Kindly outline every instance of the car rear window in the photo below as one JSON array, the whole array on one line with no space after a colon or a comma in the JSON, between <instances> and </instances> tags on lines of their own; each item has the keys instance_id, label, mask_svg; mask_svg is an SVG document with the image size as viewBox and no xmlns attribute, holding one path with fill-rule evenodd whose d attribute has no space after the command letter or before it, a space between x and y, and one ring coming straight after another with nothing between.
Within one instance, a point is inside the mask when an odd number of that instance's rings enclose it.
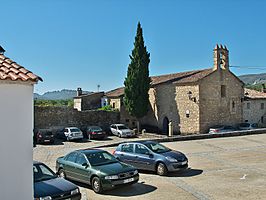
<instances>
[{"instance_id":1,"label":"car rear window","mask_svg":"<svg viewBox=\"0 0 266 200\"><path fill-rule=\"evenodd\" d=\"M76 128L71 128L70 131L73 132L80 132L80 130Z\"/></svg>"},{"instance_id":2,"label":"car rear window","mask_svg":"<svg viewBox=\"0 0 266 200\"><path fill-rule=\"evenodd\" d=\"M90 127L90 130L93 131L101 131L103 130L99 127Z\"/></svg>"},{"instance_id":3,"label":"car rear window","mask_svg":"<svg viewBox=\"0 0 266 200\"><path fill-rule=\"evenodd\" d=\"M120 130L128 129L126 126L120 125L116 127Z\"/></svg>"}]
</instances>

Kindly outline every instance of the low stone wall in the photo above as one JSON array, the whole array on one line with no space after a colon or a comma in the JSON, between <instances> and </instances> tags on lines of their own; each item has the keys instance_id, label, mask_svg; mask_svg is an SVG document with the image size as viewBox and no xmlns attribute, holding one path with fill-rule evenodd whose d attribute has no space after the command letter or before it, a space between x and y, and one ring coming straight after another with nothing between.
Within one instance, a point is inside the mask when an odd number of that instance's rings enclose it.
<instances>
[{"instance_id":1,"label":"low stone wall","mask_svg":"<svg viewBox=\"0 0 266 200\"><path fill-rule=\"evenodd\" d=\"M101 111L95 110L82 111L78 111L75 109L67 107L40 107L34 106L34 127L42 129L61 129L65 127L74 126L80 128L87 125L98 125L104 128L108 127L111 123L120 123L120 113L118 112Z\"/></svg>"}]
</instances>

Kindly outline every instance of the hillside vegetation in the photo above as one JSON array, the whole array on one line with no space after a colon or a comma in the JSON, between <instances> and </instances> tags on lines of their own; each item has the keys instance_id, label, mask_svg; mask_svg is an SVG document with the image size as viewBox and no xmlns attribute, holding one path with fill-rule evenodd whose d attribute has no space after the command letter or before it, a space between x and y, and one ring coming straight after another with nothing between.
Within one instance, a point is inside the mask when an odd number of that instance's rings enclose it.
<instances>
[{"instance_id":1,"label":"hillside vegetation","mask_svg":"<svg viewBox=\"0 0 266 200\"><path fill-rule=\"evenodd\" d=\"M61 100L46 100L36 99L38 100L34 100L34 106L39 106L44 107L48 106L63 107L61 106L73 107L74 105L74 101L73 99Z\"/></svg>"}]
</instances>

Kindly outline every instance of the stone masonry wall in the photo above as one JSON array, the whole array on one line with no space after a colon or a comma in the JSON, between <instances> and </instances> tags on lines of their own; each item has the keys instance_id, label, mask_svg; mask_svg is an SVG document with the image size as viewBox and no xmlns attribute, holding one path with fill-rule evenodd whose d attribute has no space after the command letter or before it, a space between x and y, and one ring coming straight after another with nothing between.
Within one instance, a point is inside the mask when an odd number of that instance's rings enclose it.
<instances>
[{"instance_id":1,"label":"stone masonry wall","mask_svg":"<svg viewBox=\"0 0 266 200\"><path fill-rule=\"evenodd\" d=\"M243 107L243 121L246 121L252 123L258 123L260 126L265 127L266 127L266 99L251 99L246 101L245 100ZM249 107L246 105L249 104Z\"/></svg>"},{"instance_id":2,"label":"stone masonry wall","mask_svg":"<svg viewBox=\"0 0 266 200\"><path fill-rule=\"evenodd\" d=\"M229 70L219 69L213 73L203 79L200 83L200 96L199 100L200 104L200 132L203 133L208 132L208 130L211 126L220 125L235 125L238 123L242 122L243 113L242 109L243 103L240 101L243 96L243 85ZM225 85L225 96L222 98L221 91L221 85Z\"/></svg>"},{"instance_id":3,"label":"stone masonry wall","mask_svg":"<svg viewBox=\"0 0 266 200\"><path fill-rule=\"evenodd\" d=\"M180 121L179 122L180 130L181 134L188 134L199 133L200 130L199 125L199 117L200 119L199 112L199 86L196 84L187 84L185 85L177 85L176 88L176 106L179 112L178 113ZM189 99L188 95L189 91L191 94L191 99Z\"/></svg>"},{"instance_id":4,"label":"stone masonry wall","mask_svg":"<svg viewBox=\"0 0 266 200\"><path fill-rule=\"evenodd\" d=\"M118 112L99 111L95 110L83 111L78 111L72 108L64 107L36 107L35 105L34 110L34 128L49 129L47 128L54 129L60 129L69 126L75 126L80 128L85 125L98 125L104 128L108 126L113 123L120 123L120 113Z\"/></svg>"}]
</instances>

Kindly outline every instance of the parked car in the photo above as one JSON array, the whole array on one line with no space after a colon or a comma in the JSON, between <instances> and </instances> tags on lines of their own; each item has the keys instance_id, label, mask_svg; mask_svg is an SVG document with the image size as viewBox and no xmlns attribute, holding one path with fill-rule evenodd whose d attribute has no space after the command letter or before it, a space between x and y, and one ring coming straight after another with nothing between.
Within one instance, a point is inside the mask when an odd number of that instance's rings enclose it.
<instances>
[{"instance_id":1,"label":"parked car","mask_svg":"<svg viewBox=\"0 0 266 200\"><path fill-rule=\"evenodd\" d=\"M240 123L238 127L240 130L247 130L254 129L258 128L258 124L256 123L248 123L244 122L246 123Z\"/></svg>"},{"instance_id":2,"label":"parked car","mask_svg":"<svg viewBox=\"0 0 266 200\"><path fill-rule=\"evenodd\" d=\"M97 126L88 126L84 128L83 131L84 134L86 138L93 139L104 139L106 137L106 133L103 131L101 127Z\"/></svg>"},{"instance_id":3,"label":"parked car","mask_svg":"<svg viewBox=\"0 0 266 200\"><path fill-rule=\"evenodd\" d=\"M55 134L55 136L57 139L66 140L67 140L66 136L64 132L65 129L58 129Z\"/></svg>"},{"instance_id":4,"label":"parked car","mask_svg":"<svg viewBox=\"0 0 266 200\"><path fill-rule=\"evenodd\" d=\"M68 141L72 140L76 140L83 139L83 134L81 130L79 128L75 127L67 127L64 129L64 133L66 137L66 138Z\"/></svg>"},{"instance_id":5,"label":"parked car","mask_svg":"<svg viewBox=\"0 0 266 200\"><path fill-rule=\"evenodd\" d=\"M43 163L35 161L33 163L34 189L34 200L46 200L59 199L63 199L80 200L81 198L81 194L79 188L74 184L64 179L59 177L47 166Z\"/></svg>"},{"instance_id":6,"label":"parked car","mask_svg":"<svg viewBox=\"0 0 266 200\"><path fill-rule=\"evenodd\" d=\"M236 128L232 126L228 126L218 125L219 126L214 126L209 129L209 133L222 133L234 131L238 130Z\"/></svg>"},{"instance_id":7,"label":"parked car","mask_svg":"<svg viewBox=\"0 0 266 200\"><path fill-rule=\"evenodd\" d=\"M138 169L145 170L155 171L159 175L166 175L168 172L177 171L181 169L186 169L188 166L188 160L186 156L181 152L172 150L166 147L159 143L151 141L142 141L138 142L133 142L123 143L118 146L114 152L114 156L119 160L128 164L132 165Z\"/></svg>"},{"instance_id":8,"label":"parked car","mask_svg":"<svg viewBox=\"0 0 266 200\"><path fill-rule=\"evenodd\" d=\"M56 169L59 175L65 178L91 185L95 193L100 193L104 190L111 189L119 185L132 184L138 182L139 176L137 169L127 164L123 163L119 161L111 154L103 150L97 149L86 149L84 150L77 150L70 153L63 157L58 158L56 162Z\"/></svg>"},{"instance_id":9,"label":"parked car","mask_svg":"<svg viewBox=\"0 0 266 200\"><path fill-rule=\"evenodd\" d=\"M128 127L123 124L112 124L110 127L110 129L113 135L115 135L119 137L133 137L134 135L134 134L133 130L129 129Z\"/></svg>"},{"instance_id":10,"label":"parked car","mask_svg":"<svg viewBox=\"0 0 266 200\"><path fill-rule=\"evenodd\" d=\"M36 132L36 139L38 144L42 144L47 143L53 144L54 142L54 136L51 130L45 129L37 129Z\"/></svg>"}]
</instances>

